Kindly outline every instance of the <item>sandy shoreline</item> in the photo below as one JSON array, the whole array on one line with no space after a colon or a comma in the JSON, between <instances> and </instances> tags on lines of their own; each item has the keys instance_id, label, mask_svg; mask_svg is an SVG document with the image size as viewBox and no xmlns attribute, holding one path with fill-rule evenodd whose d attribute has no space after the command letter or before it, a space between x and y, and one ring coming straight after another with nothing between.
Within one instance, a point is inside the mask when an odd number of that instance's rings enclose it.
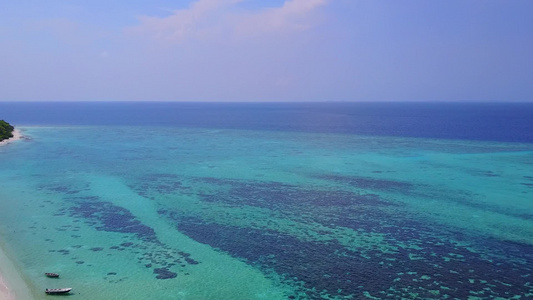
<instances>
[{"instance_id":1,"label":"sandy shoreline","mask_svg":"<svg viewBox=\"0 0 533 300\"><path fill-rule=\"evenodd\" d=\"M0 263L0 300L15 300L14 295L11 290L8 286L2 274L5 270L1 267L4 263ZM20 139L20 131L15 129L13 133L13 137L7 140L2 141L0 142L0 146L5 145L9 143L13 140ZM0 249L0 260L6 262L7 258L2 251L1 247Z\"/></svg>"},{"instance_id":2,"label":"sandy shoreline","mask_svg":"<svg viewBox=\"0 0 533 300\"><path fill-rule=\"evenodd\" d=\"M12 261L8 258L1 246L0 247L0 300L30 300L35 299L27 284L24 280L19 271L15 266Z\"/></svg>"},{"instance_id":3,"label":"sandy shoreline","mask_svg":"<svg viewBox=\"0 0 533 300\"><path fill-rule=\"evenodd\" d=\"M2 274L3 273L0 273L0 300L15 300L15 297L13 293L9 287L8 286ZM3 270L1 268L0 271L1 272L3 272ZM0 248L0 252L2 251Z\"/></svg>"},{"instance_id":4,"label":"sandy shoreline","mask_svg":"<svg viewBox=\"0 0 533 300\"><path fill-rule=\"evenodd\" d=\"M13 137L6 140L4 140L0 142L0 146L6 145L14 141L22 139L23 137L20 130L16 128L12 131Z\"/></svg>"},{"instance_id":5,"label":"sandy shoreline","mask_svg":"<svg viewBox=\"0 0 533 300\"><path fill-rule=\"evenodd\" d=\"M1 246L0 249L0 300L20 300L33 299L30 291L27 285L14 265L4 252ZM23 137L19 129L15 129L13 132L13 137L9 139L0 142L0 146L3 146L15 141L22 139Z\"/></svg>"},{"instance_id":6,"label":"sandy shoreline","mask_svg":"<svg viewBox=\"0 0 533 300\"><path fill-rule=\"evenodd\" d=\"M6 255L0 246L0 300L29 300L34 299L29 288L26 283L21 276L19 272L11 261Z\"/></svg>"}]
</instances>

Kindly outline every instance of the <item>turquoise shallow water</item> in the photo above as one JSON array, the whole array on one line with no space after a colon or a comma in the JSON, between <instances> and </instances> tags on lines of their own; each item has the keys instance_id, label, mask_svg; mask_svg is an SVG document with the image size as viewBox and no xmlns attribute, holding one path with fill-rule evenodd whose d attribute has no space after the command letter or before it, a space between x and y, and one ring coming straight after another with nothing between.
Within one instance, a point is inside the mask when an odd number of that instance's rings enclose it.
<instances>
[{"instance_id":1,"label":"turquoise shallow water","mask_svg":"<svg viewBox=\"0 0 533 300\"><path fill-rule=\"evenodd\" d=\"M185 129L173 127L23 127L27 139L0 148L0 196L0 235L3 247L18 266L38 299L46 298L42 290L47 287L73 286L73 299L357 299L363 297L385 299L418 298L442 298L533 297L533 144L462 141L332 134L220 129ZM42 276L48 271L61 273L61 279L55 280Z\"/></svg>"}]
</instances>

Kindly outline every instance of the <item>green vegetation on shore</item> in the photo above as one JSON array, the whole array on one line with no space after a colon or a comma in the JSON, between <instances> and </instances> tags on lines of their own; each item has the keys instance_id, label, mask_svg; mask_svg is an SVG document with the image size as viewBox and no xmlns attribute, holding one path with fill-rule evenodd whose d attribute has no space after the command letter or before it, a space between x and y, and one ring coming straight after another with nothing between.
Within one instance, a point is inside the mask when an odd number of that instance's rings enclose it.
<instances>
[{"instance_id":1,"label":"green vegetation on shore","mask_svg":"<svg viewBox=\"0 0 533 300\"><path fill-rule=\"evenodd\" d=\"M13 133L14 127L5 121L4 120L0 120L0 141L13 137Z\"/></svg>"}]
</instances>

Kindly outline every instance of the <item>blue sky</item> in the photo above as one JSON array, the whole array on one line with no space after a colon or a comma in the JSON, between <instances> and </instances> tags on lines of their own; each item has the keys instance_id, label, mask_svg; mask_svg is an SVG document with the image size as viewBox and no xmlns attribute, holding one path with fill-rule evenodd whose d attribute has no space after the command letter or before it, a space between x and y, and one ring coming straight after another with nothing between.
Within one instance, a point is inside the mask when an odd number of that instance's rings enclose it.
<instances>
[{"instance_id":1,"label":"blue sky","mask_svg":"<svg viewBox=\"0 0 533 300\"><path fill-rule=\"evenodd\" d=\"M18 1L0 1L0 101L299 101L533 101L533 0L400 0L396 1L364 0L265 0L129 1L22 0Z\"/></svg>"}]
</instances>

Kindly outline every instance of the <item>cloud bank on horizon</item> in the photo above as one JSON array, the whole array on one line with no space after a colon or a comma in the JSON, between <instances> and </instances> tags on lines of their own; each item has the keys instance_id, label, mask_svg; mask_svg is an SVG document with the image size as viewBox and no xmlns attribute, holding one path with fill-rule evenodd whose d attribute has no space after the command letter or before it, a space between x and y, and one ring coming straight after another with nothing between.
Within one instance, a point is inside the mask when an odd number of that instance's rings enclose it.
<instances>
[{"instance_id":1,"label":"cloud bank on horizon","mask_svg":"<svg viewBox=\"0 0 533 300\"><path fill-rule=\"evenodd\" d=\"M165 0L143 1L95 1L24 0L0 2L0 101L294 101L533 101L533 19L529 16L533 8L533 1L525 0L438 0L434 1L418 0L390 1L372 0L205 0L185 1Z\"/></svg>"}]
</instances>

